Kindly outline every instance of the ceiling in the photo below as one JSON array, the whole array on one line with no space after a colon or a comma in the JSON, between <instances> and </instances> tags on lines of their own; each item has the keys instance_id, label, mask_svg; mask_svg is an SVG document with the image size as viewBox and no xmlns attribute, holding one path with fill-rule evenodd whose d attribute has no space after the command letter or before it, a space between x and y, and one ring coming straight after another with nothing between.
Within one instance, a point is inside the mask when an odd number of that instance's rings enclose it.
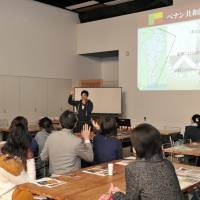
<instances>
[{"instance_id":1,"label":"ceiling","mask_svg":"<svg viewBox=\"0 0 200 200\"><path fill-rule=\"evenodd\" d=\"M108 18L127 14L139 12L152 9L173 5L173 0L34 0L36 1L44 3L74 12L78 13L80 20L81 23L93 21Z\"/></svg>"}]
</instances>

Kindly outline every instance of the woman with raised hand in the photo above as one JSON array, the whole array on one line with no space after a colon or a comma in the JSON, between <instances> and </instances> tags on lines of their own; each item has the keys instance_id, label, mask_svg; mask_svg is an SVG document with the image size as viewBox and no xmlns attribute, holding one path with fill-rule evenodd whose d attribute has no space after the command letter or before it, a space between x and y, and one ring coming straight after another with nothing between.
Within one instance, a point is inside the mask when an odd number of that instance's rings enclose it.
<instances>
[{"instance_id":1,"label":"woman with raised hand","mask_svg":"<svg viewBox=\"0 0 200 200\"><path fill-rule=\"evenodd\" d=\"M122 154L122 142L114 137L117 135L117 126L115 118L107 116L101 119L99 125L98 122L92 121L93 122L93 126L96 130L96 134L93 140L94 160L96 164L104 163L105 162L109 162L115 160L122 159L123 155Z\"/></svg>"}]
</instances>

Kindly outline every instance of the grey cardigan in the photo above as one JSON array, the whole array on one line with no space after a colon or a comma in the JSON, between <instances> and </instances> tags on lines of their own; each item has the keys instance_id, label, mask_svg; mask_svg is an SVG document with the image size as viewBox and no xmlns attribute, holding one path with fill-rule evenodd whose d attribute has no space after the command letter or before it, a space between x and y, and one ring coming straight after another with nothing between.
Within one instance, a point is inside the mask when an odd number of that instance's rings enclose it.
<instances>
[{"instance_id":1,"label":"grey cardigan","mask_svg":"<svg viewBox=\"0 0 200 200\"><path fill-rule=\"evenodd\" d=\"M125 170L126 186L126 195L120 192L115 193L113 197L114 200L184 200L184 199L174 168L170 161L163 159L161 155L156 155L150 160L137 160L133 163L127 166Z\"/></svg>"}]
</instances>

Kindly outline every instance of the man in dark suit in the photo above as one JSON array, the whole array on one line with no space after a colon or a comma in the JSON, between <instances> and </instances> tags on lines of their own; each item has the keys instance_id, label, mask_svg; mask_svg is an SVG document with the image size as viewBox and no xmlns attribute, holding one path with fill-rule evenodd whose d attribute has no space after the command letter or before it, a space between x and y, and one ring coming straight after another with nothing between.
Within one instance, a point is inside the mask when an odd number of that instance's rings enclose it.
<instances>
[{"instance_id":1,"label":"man in dark suit","mask_svg":"<svg viewBox=\"0 0 200 200\"><path fill-rule=\"evenodd\" d=\"M91 100L88 99L89 93L87 90L83 90L81 93L81 100L77 101L73 99L74 94L71 92L68 99L68 103L71 105L75 106L77 111L77 123L74 129L74 132L79 132L81 131L84 124L92 125L91 118L93 108L93 104Z\"/></svg>"}]
</instances>

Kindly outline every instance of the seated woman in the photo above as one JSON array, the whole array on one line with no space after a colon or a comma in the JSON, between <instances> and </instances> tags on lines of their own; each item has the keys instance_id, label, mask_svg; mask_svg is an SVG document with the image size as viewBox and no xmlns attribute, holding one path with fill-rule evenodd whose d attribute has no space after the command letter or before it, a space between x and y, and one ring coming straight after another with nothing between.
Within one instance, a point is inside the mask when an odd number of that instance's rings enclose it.
<instances>
[{"instance_id":1,"label":"seated woman","mask_svg":"<svg viewBox=\"0 0 200 200\"><path fill-rule=\"evenodd\" d=\"M9 135L7 141L1 150L0 161L0 200L20 200L24 199L29 200L33 199L32 194L28 192L22 191L16 189L17 185L33 180L35 180L35 165L32 153L29 147L30 145L30 138L26 128L23 123L19 122L13 121L11 125Z\"/></svg>"},{"instance_id":2,"label":"seated woman","mask_svg":"<svg viewBox=\"0 0 200 200\"><path fill-rule=\"evenodd\" d=\"M38 145L39 151L39 156L41 153L47 138L52 131L54 130L52 121L49 118L45 117L39 120L39 126L42 130L36 134L35 139Z\"/></svg>"},{"instance_id":3,"label":"seated woman","mask_svg":"<svg viewBox=\"0 0 200 200\"><path fill-rule=\"evenodd\" d=\"M38 145L39 153L38 155L40 155L42 151L46 141L48 137L52 132L54 129L52 121L49 118L45 117L39 120L39 126L42 130L36 134L35 139ZM44 176L48 175L48 162L46 161L41 161L41 159L39 158L37 159L36 160L36 177L39 178L46 177Z\"/></svg>"},{"instance_id":4,"label":"seated woman","mask_svg":"<svg viewBox=\"0 0 200 200\"><path fill-rule=\"evenodd\" d=\"M161 151L160 138L160 133L156 128L151 125L147 124L142 124L135 127L131 136L131 141L136 151L136 161L129 165L125 168L126 186L126 195L117 188L112 186L111 185L110 192L113 196L113 200L176 200L183 200L184 198L182 193L180 187L173 165L167 159L163 159ZM100 199L109 199L109 195L105 195Z\"/></svg>"},{"instance_id":5,"label":"seated woman","mask_svg":"<svg viewBox=\"0 0 200 200\"><path fill-rule=\"evenodd\" d=\"M19 123L23 125L25 129L28 134L29 140L29 147L33 154L33 157L37 157L38 155L38 145L34 137L30 134L29 135L28 128L28 122L26 118L22 116L17 116L12 122L10 126L10 128L11 130L13 126L14 128L18 123L19 125Z\"/></svg>"},{"instance_id":6,"label":"seated woman","mask_svg":"<svg viewBox=\"0 0 200 200\"><path fill-rule=\"evenodd\" d=\"M100 127L97 126L99 125L93 122L93 127L94 125L98 129L96 136L95 136L93 141L94 155L94 159L95 163L99 163L108 162L114 160L121 159L122 157L122 146L121 141L113 137L117 135L117 127L115 119L110 117L106 117L102 119L100 123Z\"/></svg>"},{"instance_id":7,"label":"seated woman","mask_svg":"<svg viewBox=\"0 0 200 200\"><path fill-rule=\"evenodd\" d=\"M192 116L192 124L188 126L185 127L184 140L185 141L191 140L193 142L200 142L200 115L196 114Z\"/></svg>"},{"instance_id":8,"label":"seated woman","mask_svg":"<svg viewBox=\"0 0 200 200\"><path fill-rule=\"evenodd\" d=\"M200 142L200 115L198 114L194 114L191 119L191 125L185 126L184 139L184 143L196 142ZM200 161L199 157L192 156L186 155L184 157L184 162L187 163L194 164L200 166Z\"/></svg>"}]
</instances>

